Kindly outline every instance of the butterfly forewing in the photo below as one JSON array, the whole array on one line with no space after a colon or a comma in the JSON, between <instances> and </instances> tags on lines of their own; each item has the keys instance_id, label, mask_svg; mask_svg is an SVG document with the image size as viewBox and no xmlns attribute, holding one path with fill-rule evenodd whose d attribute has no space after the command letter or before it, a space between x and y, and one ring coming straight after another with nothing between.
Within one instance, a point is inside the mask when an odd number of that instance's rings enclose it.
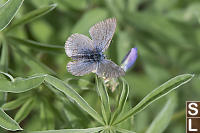
<instances>
[{"instance_id":1,"label":"butterfly forewing","mask_svg":"<svg viewBox=\"0 0 200 133\"><path fill-rule=\"evenodd\" d=\"M86 53L88 53L88 51L94 51L93 41L88 37L84 35L76 33L74 34L72 34L68 39L65 44L65 51L66 53L69 57L82 55Z\"/></svg>"},{"instance_id":2,"label":"butterfly forewing","mask_svg":"<svg viewBox=\"0 0 200 133\"><path fill-rule=\"evenodd\" d=\"M104 60L98 63L97 68L96 74L101 77L112 78L117 78L117 77L125 75L125 73L123 69L111 61L106 59L104 59Z\"/></svg>"},{"instance_id":3,"label":"butterfly forewing","mask_svg":"<svg viewBox=\"0 0 200 133\"><path fill-rule=\"evenodd\" d=\"M103 52L108 48L111 40L115 31L116 27L116 19L114 18L111 18L107 19L96 24L90 28L89 32L93 41L95 47L97 47L97 49Z\"/></svg>"},{"instance_id":4,"label":"butterfly forewing","mask_svg":"<svg viewBox=\"0 0 200 133\"><path fill-rule=\"evenodd\" d=\"M87 74L91 72L95 72L98 76L108 78L117 78L117 77L125 75L125 73L123 69L111 61L106 59L103 53L108 48L116 28L116 19L114 18L109 18L111 19L106 19L106 20L96 24L90 28L89 32L91 36L92 40L86 36L85 36L81 34L74 34L69 37L65 44L65 48L66 54L74 60L73 62L69 62L67 65L67 70L76 76L81 76Z\"/></svg>"},{"instance_id":5,"label":"butterfly forewing","mask_svg":"<svg viewBox=\"0 0 200 133\"><path fill-rule=\"evenodd\" d=\"M98 63L82 60L77 61L69 62L67 65L67 69L69 73L70 71L73 75L78 76L82 76L91 72L95 70L96 70L97 64Z\"/></svg>"}]
</instances>

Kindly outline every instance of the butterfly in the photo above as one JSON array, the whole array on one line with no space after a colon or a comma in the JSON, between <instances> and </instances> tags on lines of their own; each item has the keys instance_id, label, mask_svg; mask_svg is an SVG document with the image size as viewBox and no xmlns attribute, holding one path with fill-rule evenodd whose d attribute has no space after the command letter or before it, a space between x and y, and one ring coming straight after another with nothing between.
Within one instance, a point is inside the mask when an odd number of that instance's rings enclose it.
<instances>
[{"instance_id":1,"label":"butterfly","mask_svg":"<svg viewBox=\"0 0 200 133\"><path fill-rule=\"evenodd\" d=\"M68 56L72 58L72 61L67 64L67 68L68 72L72 73L72 75L78 76L82 76L86 74L88 74L92 72L96 73L99 77L110 78L117 78L117 77L125 75L125 71L120 67L110 60L108 60L104 54L104 53L107 49L109 46L115 31L116 27L116 18L110 18L96 24L89 29L89 33L91 37L91 39L85 35L76 33L71 35L67 40L65 44L65 51L67 55Z\"/></svg>"}]
</instances>

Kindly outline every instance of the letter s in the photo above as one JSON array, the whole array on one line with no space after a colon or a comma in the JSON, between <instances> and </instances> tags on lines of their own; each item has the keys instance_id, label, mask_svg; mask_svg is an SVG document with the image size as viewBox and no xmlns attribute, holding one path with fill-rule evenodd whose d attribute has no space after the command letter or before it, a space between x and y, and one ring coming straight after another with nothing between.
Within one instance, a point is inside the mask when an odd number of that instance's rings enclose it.
<instances>
[{"instance_id":1,"label":"letter s","mask_svg":"<svg viewBox=\"0 0 200 133\"><path fill-rule=\"evenodd\" d=\"M189 114L193 116L198 114L198 109L197 109L198 105L196 103L189 103L189 105L188 105L190 110L188 111ZM190 110L193 110L194 111L194 113L191 112ZM195 107L192 107L192 105L195 106ZM195 107L196 107L196 108Z\"/></svg>"}]
</instances>

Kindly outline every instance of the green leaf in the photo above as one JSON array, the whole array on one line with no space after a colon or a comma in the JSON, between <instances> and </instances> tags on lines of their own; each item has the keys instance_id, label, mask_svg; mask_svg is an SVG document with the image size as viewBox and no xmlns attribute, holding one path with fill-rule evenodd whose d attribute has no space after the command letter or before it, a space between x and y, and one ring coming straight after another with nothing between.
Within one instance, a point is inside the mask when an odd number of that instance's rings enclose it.
<instances>
[{"instance_id":1,"label":"green leaf","mask_svg":"<svg viewBox=\"0 0 200 133\"><path fill-rule=\"evenodd\" d=\"M8 70L8 64L9 58L8 49L8 45L7 45L5 40L4 39L3 37L1 41L1 37L0 40L0 45L2 40L2 48L0 60L0 71L2 71L7 72ZM6 102L7 97L7 93L1 92L0 93L0 106Z\"/></svg>"},{"instance_id":2,"label":"green leaf","mask_svg":"<svg viewBox=\"0 0 200 133\"><path fill-rule=\"evenodd\" d=\"M59 4L58 8L59 7L60 8L64 8L65 10L68 9L68 11L73 10L83 10L88 8L88 1L86 0L72 0L74 1L70 0L66 0L62 1L58 0L53 0L54 2Z\"/></svg>"},{"instance_id":3,"label":"green leaf","mask_svg":"<svg viewBox=\"0 0 200 133\"><path fill-rule=\"evenodd\" d=\"M74 9L79 10L83 10L87 8L89 6L87 5L88 1L86 0L72 0L74 1L70 0L65 0L66 4L66 6L68 6Z\"/></svg>"},{"instance_id":4,"label":"green leaf","mask_svg":"<svg viewBox=\"0 0 200 133\"><path fill-rule=\"evenodd\" d=\"M103 127L98 127L94 128L82 129L68 129L54 130L40 131L35 131L29 133L92 133L99 132L105 128Z\"/></svg>"},{"instance_id":5,"label":"green leaf","mask_svg":"<svg viewBox=\"0 0 200 133\"><path fill-rule=\"evenodd\" d=\"M132 13L136 11L137 11L137 10L139 6L143 1L139 0L128 0L127 4L127 8L126 6L127 10L126 8L127 12L132 12Z\"/></svg>"},{"instance_id":6,"label":"green leaf","mask_svg":"<svg viewBox=\"0 0 200 133\"><path fill-rule=\"evenodd\" d=\"M21 6L23 2L23 0L8 0L4 5L0 7L0 31L2 31L11 21L14 17L18 10Z\"/></svg>"},{"instance_id":7,"label":"green leaf","mask_svg":"<svg viewBox=\"0 0 200 133\"><path fill-rule=\"evenodd\" d=\"M1 92L0 93L0 108L7 100L7 93Z\"/></svg>"},{"instance_id":8,"label":"green leaf","mask_svg":"<svg viewBox=\"0 0 200 133\"><path fill-rule=\"evenodd\" d=\"M2 71L7 72L8 68L8 59L9 61L8 54L8 44L7 46L6 41L3 41L2 48L1 56L0 61L0 71Z\"/></svg>"},{"instance_id":9,"label":"green leaf","mask_svg":"<svg viewBox=\"0 0 200 133\"><path fill-rule=\"evenodd\" d=\"M83 15L80 19L75 25L73 28L72 33L77 33L88 34L89 32L89 28L95 24L96 23L103 20L108 16L108 12L104 9L98 8L94 8L96 9L90 10Z\"/></svg>"},{"instance_id":10,"label":"green leaf","mask_svg":"<svg viewBox=\"0 0 200 133\"><path fill-rule=\"evenodd\" d=\"M5 72L0 71L0 80L1 78L4 79L8 78L12 81L14 81L14 78L9 74Z\"/></svg>"},{"instance_id":11,"label":"green leaf","mask_svg":"<svg viewBox=\"0 0 200 133\"><path fill-rule=\"evenodd\" d=\"M12 43L9 43L15 45L15 43L19 45L23 45L28 47L36 49L41 51L42 50L47 52L58 53L63 53L64 49L64 47L62 46L54 45L46 44L42 44L42 43L30 40L26 40L15 37L7 37L10 42Z\"/></svg>"},{"instance_id":12,"label":"green leaf","mask_svg":"<svg viewBox=\"0 0 200 133\"><path fill-rule=\"evenodd\" d=\"M96 76L96 82L97 88L96 86L97 90L97 91L100 97L101 103L102 114L104 119L105 123L108 124L110 117L111 113L110 106L109 97L106 89L107 89L104 84L103 81Z\"/></svg>"},{"instance_id":13,"label":"green leaf","mask_svg":"<svg viewBox=\"0 0 200 133\"><path fill-rule=\"evenodd\" d=\"M54 9L55 9L56 5L57 4L54 4L41 8L35 10L26 14L20 18L15 21L14 22L13 24L6 29L6 32L13 29L14 28L20 25L23 25L32 21L46 14Z\"/></svg>"},{"instance_id":14,"label":"green leaf","mask_svg":"<svg viewBox=\"0 0 200 133\"><path fill-rule=\"evenodd\" d=\"M23 120L29 115L33 108L34 104L33 98L32 97L28 99L19 110L16 114L14 119L18 122L21 122Z\"/></svg>"},{"instance_id":15,"label":"green leaf","mask_svg":"<svg viewBox=\"0 0 200 133\"><path fill-rule=\"evenodd\" d=\"M123 84L123 87L121 92L121 96L120 96L117 109L119 110L119 112L123 111L125 104L128 98L129 92L129 86L127 82L123 79L122 78L123 82L122 80Z\"/></svg>"},{"instance_id":16,"label":"green leaf","mask_svg":"<svg viewBox=\"0 0 200 133\"><path fill-rule=\"evenodd\" d=\"M87 116L89 115L85 113L84 110L83 110L76 104L72 104L68 99L64 98L62 100L65 105L64 104L64 109L63 109L65 113L65 117L66 115L65 120L67 116L68 124L70 124L70 128L72 128L72 124L74 123L70 122L74 120L74 115L76 118L80 118L77 121L78 124L84 127L87 127L88 125L89 124L84 122L86 121L90 121L90 117Z\"/></svg>"},{"instance_id":17,"label":"green leaf","mask_svg":"<svg viewBox=\"0 0 200 133\"><path fill-rule=\"evenodd\" d=\"M48 75L45 77L45 81L53 86L57 89L64 93L66 95L71 98L78 103L78 105L90 115L96 120L100 123L103 124L104 124L104 123L101 116L83 99L78 93L69 86L62 81L52 76Z\"/></svg>"},{"instance_id":18,"label":"green leaf","mask_svg":"<svg viewBox=\"0 0 200 133\"><path fill-rule=\"evenodd\" d=\"M191 20L193 19L194 20L198 20L200 16L200 12L199 14L200 10L200 3L199 2L195 2L193 3L192 3L189 5L188 6L185 12L184 11L184 16L185 20L188 20L186 21Z\"/></svg>"},{"instance_id":19,"label":"green leaf","mask_svg":"<svg viewBox=\"0 0 200 133\"><path fill-rule=\"evenodd\" d=\"M151 92L141 101L134 107L123 115L117 119L114 123L114 125L115 125L127 119L133 115L141 111L153 102L158 99L167 94L173 90L190 81L194 76L195 75L189 74L184 74L175 77L166 82L159 87L155 89Z\"/></svg>"},{"instance_id":20,"label":"green leaf","mask_svg":"<svg viewBox=\"0 0 200 133\"><path fill-rule=\"evenodd\" d=\"M125 105L129 94L129 86L127 82L123 79L121 79L122 81L122 90L120 94L121 94L119 98L118 105L115 112L114 113L111 119L111 126L113 123L116 119L123 111Z\"/></svg>"},{"instance_id":21,"label":"green leaf","mask_svg":"<svg viewBox=\"0 0 200 133\"><path fill-rule=\"evenodd\" d=\"M0 7L4 5L7 1L8 0L1 0L0 3Z\"/></svg>"},{"instance_id":22,"label":"green leaf","mask_svg":"<svg viewBox=\"0 0 200 133\"><path fill-rule=\"evenodd\" d=\"M1 109L0 110L0 127L1 127L7 130L15 131L20 130L24 130L18 125L19 124L15 121L9 116Z\"/></svg>"},{"instance_id":23,"label":"green leaf","mask_svg":"<svg viewBox=\"0 0 200 133\"><path fill-rule=\"evenodd\" d=\"M25 63L31 68L32 68L32 71L39 73L46 73L56 75L56 73L50 68L35 58L34 58L30 55L24 52L20 49L15 46L14 47L16 48L17 54L19 54Z\"/></svg>"},{"instance_id":24,"label":"green leaf","mask_svg":"<svg viewBox=\"0 0 200 133\"><path fill-rule=\"evenodd\" d=\"M114 129L119 132L122 133L137 133L135 132L123 129L116 127Z\"/></svg>"},{"instance_id":25,"label":"green leaf","mask_svg":"<svg viewBox=\"0 0 200 133\"><path fill-rule=\"evenodd\" d=\"M118 9L117 4L115 0L105 0L106 5L108 9L109 9L112 14L112 16L115 16L119 22L120 21L122 20L122 10L120 13L119 7Z\"/></svg>"},{"instance_id":26,"label":"green leaf","mask_svg":"<svg viewBox=\"0 0 200 133\"><path fill-rule=\"evenodd\" d=\"M43 100L43 102L40 103L40 118L42 125L43 129L42 127L43 130L48 130L55 129L55 123L56 125L55 121L55 118L59 117L57 116L57 112L55 115L55 112L53 112L49 102L47 99L43 98L42 102ZM56 115L57 117L53 117ZM62 116L63 118L63 113Z\"/></svg>"},{"instance_id":27,"label":"green leaf","mask_svg":"<svg viewBox=\"0 0 200 133\"><path fill-rule=\"evenodd\" d=\"M25 102L27 97L29 97L29 95L26 95L22 96L18 98L15 100L5 103L2 107L3 110L12 110L17 108L23 104Z\"/></svg>"},{"instance_id":28,"label":"green leaf","mask_svg":"<svg viewBox=\"0 0 200 133\"><path fill-rule=\"evenodd\" d=\"M162 0L155 0L155 2L153 4L153 8L156 9L157 12L161 12L168 11L174 9L173 7L177 4L178 4L178 1L174 1Z\"/></svg>"},{"instance_id":29,"label":"green leaf","mask_svg":"<svg viewBox=\"0 0 200 133\"><path fill-rule=\"evenodd\" d=\"M167 42L172 44L176 44L178 46L182 48L188 48L192 46L188 45L189 44L190 44L186 38L185 38L181 32L176 26L175 24L170 21L165 17L157 14L156 15L149 12L145 12L141 13L137 12L134 12L134 14L126 15L124 21L129 22L127 23L132 25L131 26L136 28L140 30L148 33L152 35L150 36L154 36L154 38L159 39L162 41ZM164 27L166 28L163 28Z\"/></svg>"},{"instance_id":30,"label":"green leaf","mask_svg":"<svg viewBox=\"0 0 200 133\"><path fill-rule=\"evenodd\" d=\"M119 31L117 35L117 42L116 40L117 44L116 42L117 52L117 58L119 64L123 59L124 57L132 47L132 41L130 37L130 34L127 32L123 31ZM122 50L123 48L123 52Z\"/></svg>"},{"instance_id":31,"label":"green leaf","mask_svg":"<svg viewBox=\"0 0 200 133\"><path fill-rule=\"evenodd\" d=\"M19 93L27 91L37 87L44 81L44 75L40 74L41 75L37 74L39 75L34 75L27 78L16 78L11 81L8 80L3 78L0 78L0 91L5 92Z\"/></svg>"},{"instance_id":32,"label":"green leaf","mask_svg":"<svg viewBox=\"0 0 200 133\"><path fill-rule=\"evenodd\" d=\"M175 108L177 103L176 95L171 95L170 99L167 102L164 107L161 111L156 117L153 121L150 126L147 130L146 133L163 133L164 129L165 130L169 123L171 119Z\"/></svg>"},{"instance_id":33,"label":"green leaf","mask_svg":"<svg viewBox=\"0 0 200 133\"><path fill-rule=\"evenodd\" d=\"M48 5L52 3L52 0L41 0L43 1L39 0L29 0L30 4L31 4L35 7L39 7L38 8ZM55 3L56 3L56 2L55 1Z\"/></svg>"},{"instance_id":34,"label":"green leaf","mask_svg":"<svg viewBox=\"0 0 200 133\"><path fill-rule=\"evenodd\" d=\"M92 90L90 89L95 88L95 84L90 81L85 79L75 78L76 79L72 78L69 78L64 81L64 82L71 86L72 88L76 88L82 90Z\"/></svg>"}]
</instances>

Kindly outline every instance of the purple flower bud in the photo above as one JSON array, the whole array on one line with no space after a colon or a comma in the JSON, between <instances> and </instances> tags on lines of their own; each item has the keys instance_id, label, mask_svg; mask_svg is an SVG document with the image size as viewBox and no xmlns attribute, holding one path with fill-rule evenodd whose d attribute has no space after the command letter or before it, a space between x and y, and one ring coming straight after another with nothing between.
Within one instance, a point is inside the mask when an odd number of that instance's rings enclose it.
<instances>
[{"instance_id":1,"label":"purple flower bud","mask_svg":"<svg viewBox=\"0 0 200 133\"><path fill-rule=\"evenodd\" d=\"M121 66L122 69L123 67L124 71L126 71L131 67L132 67L135 62L137 58L137 48L132 48L127 54L122 61Z\"/></svg>"}]
</instances>

